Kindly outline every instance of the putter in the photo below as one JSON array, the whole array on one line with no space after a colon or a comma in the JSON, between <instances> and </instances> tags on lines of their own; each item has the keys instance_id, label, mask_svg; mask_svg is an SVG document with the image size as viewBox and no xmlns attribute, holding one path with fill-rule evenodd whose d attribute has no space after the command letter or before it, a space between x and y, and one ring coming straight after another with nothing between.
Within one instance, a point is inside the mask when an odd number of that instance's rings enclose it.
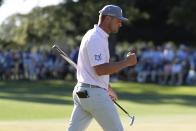
<instances>
[{"instance_id":1,"label":"putter","mask_svg":"<svg viewBox=\"0 0 196 131\"><path fill-rule=\"evenodd\" d=\"M128 112L120 105L115 101L113 101L126 115L127 113L127 115L129 119L129 125L132 126L134 122L135 118L135 116L130 116Z\"/></svg>"},{"instance_id":2,"label":"putter","mask_svg":"<svg viewBox=\"0 0 196 131\"><path fill-rule=\"evenodd\" d=\"M70 64L77 70L77 66L75 62L72 61L66 53L62 50L61 50L59 46L54 44L52 47L52 48L57 50L61 57ZM128 116L129 120L129 125L132 126L134 122L135 118L135 116L130 116L128 112L121 106L115 101L112 101Z\"/></svg>"},{"instance_id":3,"label":"putter","mask_svg":"<svg viewBox=\"0 0 196 131\"><path fill-rule=\"evenodd\" d=\"M52 48L57 50L62 58L70 64L76 69L77 69L77 67L76 63L74 63L64 51L59 48L59 46L55 45L53 45Z\"/></svg>"}]
</instances>

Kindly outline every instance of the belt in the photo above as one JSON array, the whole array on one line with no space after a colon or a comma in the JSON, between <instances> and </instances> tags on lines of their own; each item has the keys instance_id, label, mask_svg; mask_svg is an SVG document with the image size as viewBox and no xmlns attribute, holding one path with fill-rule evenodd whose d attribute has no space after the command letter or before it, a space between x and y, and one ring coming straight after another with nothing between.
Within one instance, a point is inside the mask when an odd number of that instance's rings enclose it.
<instances>
[{"instance_id":1,"label":"belt","mask_svg":"<svg viewBox=\"0 0 196 131\"><path fill-rule=\"evenodd\" d=\"M105 88L100 87L96 85L93 85L85 83L78 83L77 85L82 87L93 88L100 88L106 90Z\"/></svg>"}]
</instances>

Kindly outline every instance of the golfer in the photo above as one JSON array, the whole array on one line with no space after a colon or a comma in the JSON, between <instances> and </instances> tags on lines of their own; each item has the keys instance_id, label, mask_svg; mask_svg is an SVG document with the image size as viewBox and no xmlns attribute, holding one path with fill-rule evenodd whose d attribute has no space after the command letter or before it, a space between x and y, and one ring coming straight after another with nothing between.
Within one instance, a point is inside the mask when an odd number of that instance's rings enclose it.
<instances>
[{"instance_id":1,"label":"golfer","mask_svg":"<svg viewBox=\"0 0 196 131\"><path fill-rule=\"evenodd\" d=\"M73 110L69 124L68 131L84 131L88 127L93 117L97 121L104 131L123 131L123 127L116 109L113 102L115 100L117 100L117 95L112 89L109 83L109 75L117 72L126 67L136 65L137 61L135 53L130 52L126 59L118 62L113 63L109 61L110 57L108 45L108 38L110 33L117 33L122 25L122 21L127 21L128 19L123 17L121 8L115 5L107 5L99 11L100 15L99 16L98 24L93 26L95 27L89 30L84 36L81 42L78 59L77 66L77 80L78 82L74 89L73 94L74 106Z\"/></svg>"}]
</instances>

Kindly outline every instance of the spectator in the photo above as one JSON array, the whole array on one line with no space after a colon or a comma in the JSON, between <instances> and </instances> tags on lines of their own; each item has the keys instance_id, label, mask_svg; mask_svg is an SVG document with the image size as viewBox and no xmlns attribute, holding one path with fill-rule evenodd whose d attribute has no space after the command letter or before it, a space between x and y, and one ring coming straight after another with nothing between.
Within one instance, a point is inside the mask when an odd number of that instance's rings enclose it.
<instances>
[{"instance_id":1,"label":"spectator","mask_svg":"<svg viewBox=\"0 0 196 131\"><path fill-rule=\"evenodd\" d=\"M174 46L170 43L166 43L165 46L148 46L145 42L142 47L138 48L138 64L133 68L126 68L122 70L118 73L111 76L111 80L115 81L122 80L135 81L143 83L148 82L163 84L181 85L184 84L192 85L196 84L195 72L196 68L196 51L194 48L190 49L189 47L182 44L175 51ZM75 79L75 70L66 62L58 55L51 51L45 52L37 49L34 53L31 48L25 51L20 50L8 49L0 49L0 80L20 80L27 79L25 80L48 79L68 79L67 75ZM70 56L74 62L77 62L78 47L71 51ZM112 61L117 61L126 56L123 55L115 55L110 58L115 60Z\"/></svg>"},{"instance_id":2,"label":"spectator","mask_svg":"<svg viewBox=\"0 0 196 131\"><path fill-rule=\"evenodd\" d=\"M172 62L175 56L174 49L171 43L167 43L165 47L163 52L164 60L170 62Z\"/></svg>"},{"instance_id":3,"label":"spectator","mask_svg":"<svg viewBox=\"0 0 196 131\"><path fill-rule=\"evenodd\" d=\"M180 61L184 61L188 59L189 52L188 54L188 48L184 45L180 45L179 49L176 54L176 56Z\"/></svg>"},{"instance_id":4,"label":"spectator","mask_svg":"<svg viewBox=\"0 0 196 131\"><path fill-rule=\"evenodd\" d=\"M181 64L179 59L178 58L174 59L172 64L171 71L171 79L170 84L172 85L176 85L174 84L178 85L181 85L183 80L183 79L182 64Z\"/></svg>"},{"instance_id":5,"label":"spectator","mask_svg":"<svg viewBox=\"0 0 196 131\"><path fill-rule=\"evenodd\" d=\"M162 79L163 79L161 83L162 84L169 84L169 78L171 77L172 65L170 61L166 60L165 62L164 60L164 65L162 75Z\"/></svg>"},{"instance_id":6,"label":"spectator","mask_svg":"<svg viewBox=\"0 0 196 131\"><path fill-rule=\"evenodd\" d=\"M186 83L189 85L195 85L196 83L196 72L194 67L192 66L189 71L186 79Z\"/></svg>"},{"instance_id":7,"label":"spectator","mask_svg":"<svg viewBox=\"0 0 196 131\"><path fill-rule=\"evenodd\" d=\"M78 45L76 48L72 49L71 53L70 54L70 58L76 63L77 63L79 50L79 49Z\"/></svg>"}]
</instances>

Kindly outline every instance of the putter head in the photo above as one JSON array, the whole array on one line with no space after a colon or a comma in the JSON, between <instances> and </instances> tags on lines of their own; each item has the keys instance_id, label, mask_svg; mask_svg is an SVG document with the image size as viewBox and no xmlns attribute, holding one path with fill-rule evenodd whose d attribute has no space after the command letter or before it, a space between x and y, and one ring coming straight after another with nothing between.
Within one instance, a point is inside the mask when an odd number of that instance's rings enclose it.
<instances>
[{"instance_id":1,"label":"putter head","mask_svg":"<svg viewBox=\"0 0 196 131\"><path fill-rule=\"evenodd\" d=\"M57 45L53 45L52 48L55 48L56 46Z\"/></svg>"},{"instance_id":2,"label":"putter head","mask_svg":"<svg viewBox=\"0 0 196 131\"><path fill-rule=\"evenodd\" d=\"M129 125L132 126L134 122L135 118L135 116L130 116L129 119Z\"/></svg>"}]
</instances>

